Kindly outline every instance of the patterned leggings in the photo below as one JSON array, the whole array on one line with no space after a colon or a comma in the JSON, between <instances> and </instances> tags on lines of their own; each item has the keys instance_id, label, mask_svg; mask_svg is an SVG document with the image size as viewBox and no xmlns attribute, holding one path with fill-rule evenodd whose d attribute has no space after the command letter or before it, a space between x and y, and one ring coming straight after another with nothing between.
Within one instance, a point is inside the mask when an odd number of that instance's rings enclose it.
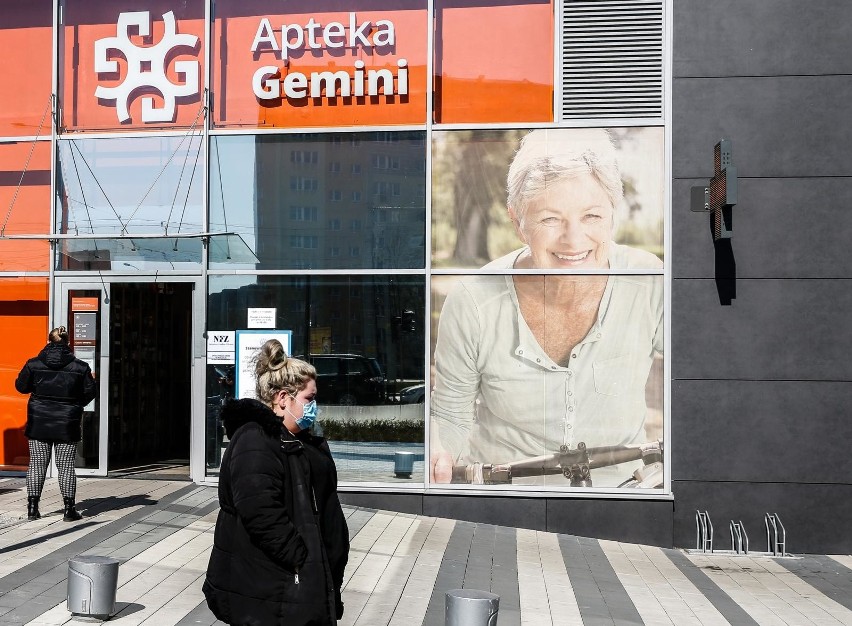
<instances>
[{"instance_id":1,"label":"patterned leggings","mask_svg":"<svg viewBox=\"0 0 852 626\"><path fill-rule=\"evenodd\" d=\"M57 467L61 495L66 498L74 499L76 494L76 475L74 469L77 443L65 443L35 440L28 439L30 458L26 479L28 496L38 498L41 494L51 456L51 448L55 448L55 458Z\"/></svg>"}]
</instances>

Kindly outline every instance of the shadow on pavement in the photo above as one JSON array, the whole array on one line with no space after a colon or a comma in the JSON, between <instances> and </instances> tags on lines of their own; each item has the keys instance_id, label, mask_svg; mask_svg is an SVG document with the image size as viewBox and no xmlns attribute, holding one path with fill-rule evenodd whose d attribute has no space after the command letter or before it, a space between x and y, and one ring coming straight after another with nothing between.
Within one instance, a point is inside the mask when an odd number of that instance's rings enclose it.
<instances>
[{"instance_id":1,"label":"shadow on pavement","mask_svg":"<svg viewBox=\"0 0 852 626\"><path fill-rule=\"evenodd\" d=\"M60 537L64 535L90 526L98 525L102 522L92 520L75 524L68 524L62 527L62 530L30 539L25 541L0 548L0 554L16 550L45 542L53 538Z\"/></svg>"}]
</instances>

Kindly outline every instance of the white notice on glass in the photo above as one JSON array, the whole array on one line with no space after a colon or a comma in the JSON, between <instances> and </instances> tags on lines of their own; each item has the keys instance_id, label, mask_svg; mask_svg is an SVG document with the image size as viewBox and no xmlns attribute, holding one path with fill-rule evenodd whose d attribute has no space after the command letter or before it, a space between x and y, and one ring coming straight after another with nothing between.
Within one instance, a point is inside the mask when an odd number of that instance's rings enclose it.
<instances>
[{"instance_id":1,"label":"white notice on glass","mask_svg":"<svg viewBox=\"0 0 852 626\"><path fill-rule=\"evenodd\" d=\"M247 327L252 328L275 329L276 312L276 308L248 308Z\"/></svg>"}]
</instances>

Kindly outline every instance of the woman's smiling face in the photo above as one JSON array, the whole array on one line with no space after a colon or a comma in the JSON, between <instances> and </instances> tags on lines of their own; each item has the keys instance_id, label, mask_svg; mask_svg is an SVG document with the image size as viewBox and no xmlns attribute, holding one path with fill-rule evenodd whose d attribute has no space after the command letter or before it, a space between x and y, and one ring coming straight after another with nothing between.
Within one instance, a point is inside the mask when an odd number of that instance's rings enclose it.
<instances>
[{"instance_id":1,"label":"woman's smiling face","mask_svg":"<svg viewBox=\"0 0 852 626\"><path fill-rule=\"evenodd\" d=\"M607 268L609 264L607 248L612 236L614 209L608 195L592 175L587 173L553 183L540 195L528 203L522 222L513 214L513 219L520 235L531 251L530 266L543 269L592 269Z\"/></svg>"}]
</instances>

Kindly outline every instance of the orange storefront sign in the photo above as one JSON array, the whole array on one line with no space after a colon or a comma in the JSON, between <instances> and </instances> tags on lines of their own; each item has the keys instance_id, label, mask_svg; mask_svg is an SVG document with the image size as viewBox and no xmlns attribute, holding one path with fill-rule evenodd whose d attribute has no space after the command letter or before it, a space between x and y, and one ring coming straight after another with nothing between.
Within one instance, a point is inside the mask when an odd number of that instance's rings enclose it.
<instances>
[{"instance_id":1,"label":"orange storefront sign","mask_svg":"<svg viewBox=\"0 0 852 626\"><path fill-rule=\"evenodd\" d=\"M72 312L99 311L99 298L95 297L73 297L71 300L71 308Z\"/></svg>"},{"instance_id":2,"label":"orange storefront sign","mask_svg":"<svg viewBox=\"0 0 852 626\"><path fill-rule=\"evenodd\" d=\"M273 3L259 0L221 0L215 3L210 33L211 123L216 128L308 128L426 124L430 82L434 91L434 123L528 123L553 121L554 69L554 4L549 0L514 2L473 3L466 0L438 0L431 20L424 0L401 0L381 6L360 2ZM67 130L102 130L185 127L201 122L205 72L204 3L199 0L176 4L165 0L131 1L116 9L113 3L68 0L60 41L61 125ZM432 81L426 74L430 29L434 29Z\"/></svg>"},{"instance_id":3,"label":"orange storefront sign","mask_svg":"<svg viewBox=\"0 0 852 626\"><path fill-rule=\"evenodd\" d=\"M248 15L241 3L229 1L217 4L213 41L213 124L220 127L306 127L409 124L425 124L427 84L426 68L428 23L425 2L408 8L409 2L399 2L395 10L360 9L356 2L350 11L323 11L315 4L316 10L305 11L303 5L294 13Z\"/></svg>"}]
</instances>

